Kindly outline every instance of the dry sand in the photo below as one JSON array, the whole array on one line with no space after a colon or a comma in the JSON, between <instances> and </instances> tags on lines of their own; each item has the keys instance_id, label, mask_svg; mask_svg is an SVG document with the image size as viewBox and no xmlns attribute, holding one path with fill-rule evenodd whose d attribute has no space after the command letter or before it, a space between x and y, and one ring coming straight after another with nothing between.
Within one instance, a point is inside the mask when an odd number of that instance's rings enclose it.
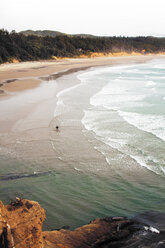
<instances>
[{"instance_id":1,"label":"dry sand","mask_svg":"<svg viewBox=\"0 0 165 248\"><path fill-rule=\"evenodd\" d=\"M30 89L38 86L41 82L41 80L37 79L21 79L23 80L19 79L21 80L16 80L12 82L4 84L1 88L4 92L17 92Z\"/></svg>"},{"instance_id":2,"label":"dry sand","mask_svg":"<svg viewBox=\"0 0 165 248\"><path fill-rule=\"evenodd\" d=\"M69 69L69 73L73 72L77 70L86 69L90 67L99 66L104 66L120 64L137 63L141 63L150 60L154 58L161 58L165 56L161 55L150 55L146 56L140 55L142 56L138 56L108 57L82 58L76 59L66 59L54 61L27 62L18 63L14 64L4 64L0 66L0 84L3 84L0 89L1 91L1 95L5 94L9 92L20 91L32 88L38 86L41 81L39 81L38 77L47 76L55 74L57 78L57 73L62 72L60 76L64 75Z\"/></svg>"}]
</instances>

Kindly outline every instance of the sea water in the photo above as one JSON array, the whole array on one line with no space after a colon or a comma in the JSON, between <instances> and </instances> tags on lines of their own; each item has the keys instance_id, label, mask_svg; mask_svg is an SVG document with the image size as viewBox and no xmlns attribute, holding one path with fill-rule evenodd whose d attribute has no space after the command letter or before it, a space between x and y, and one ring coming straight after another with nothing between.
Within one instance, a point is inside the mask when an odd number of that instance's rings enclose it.
<instances>
[{"instance_id":1,"label":"sea water","mask_svg":"<svg viewBox=\"0 0 165 248\"><path fill-rule=\"evenodd\" d=\"M95 81L96 85L98 78L105 81L105 86L96 94L90 98L91 107L85 110L82 122L87 130L93 131L95 133L95 137L108 146L112 147L122 153L123 156L127 156L134 159L138 164L159 175L164 176L165 174L165 110L165 60L155 60L145 64L141 64L111 67L93 71L88 73L82 74L78 77L82 80ZM107 163L111 164L111 154L106 154ZM96 148L105 155L104 148L101 146ZM118 160L117 156L112 159Z\"/></svg>"}]
</instances>

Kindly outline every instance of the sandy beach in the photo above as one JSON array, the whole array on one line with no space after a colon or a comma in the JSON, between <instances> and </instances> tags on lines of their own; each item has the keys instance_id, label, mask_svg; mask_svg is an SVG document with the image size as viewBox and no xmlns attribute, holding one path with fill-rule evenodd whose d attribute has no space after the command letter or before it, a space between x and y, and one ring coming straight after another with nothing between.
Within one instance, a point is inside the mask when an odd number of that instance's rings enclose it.
<instances>
[{"instance_id":1,"label":"sandy beach","mask_svg":"<svg viewBox=\"0 0 165 248\"><path fill-rule=\"evenodd\" d=\"M103 207L99 210L99 205L101 206L105 199L109 199L109 192L114 191L118 192L118 196L114 195L111 199L111 206L113 214L117 214L116 205L125 200L127 196L122 196L122 188L124 183L128 181L138 185L142 185L146 182L153 185L157 181L157 177L144 168L139 166L133 159L131 163L127 168L120 168L120 164L118 165L109 167L104 155L95 148L100 141L93 138L92 134L87 133L81 122L84 114L83 109L90 107L90 97L97 93L98 89L94 87L89 87L86 85L79 87L81 83L77 76L82 71L86 70L90 71L94 67L101 67L139 63L143 63L155 58L163 58L163 56L132 56L128 57L112 57L84 59L69 59L52 62L28 62L16 64L0 65L0 80L2 93L0 99L0 136L1 176L4 181L1 185L1 195L0 199L7 203L16 196L27 198L40 202L44 208L48 211L47 215L46 228L53 227L56 221L56 228L62 224L75 226L85 223L96 217L109 215L109 210ZM134 196L134 191L126 187L126 194ZM106 152L115 156L115 149L109 148ZM119 207L120 214L125 213L123 209ZM102 188L105 191L103 196L100 194ZM59 130L55 130L58 124ZM160 178L159 184L163 183ZM56 211L53 210L56 204ZM64 210L67 205L67 212ZM135 211L130 206L131 211ZM136 170L136 178L134 175Z\"/></svg>"},{"instance_id":2,"label":"sandy beach","mask_svg":"<svg viewBox=\"0 0 165 248\"><path fill-rule=\"evenodd\" d=\"M41 126L48 127L54 117L54 111L57 99L56 95L61 91L78 83L76 80L58 80L64 76L70 75L76 72L86 70L93 67L99 67L121 65L139 63L143 63L158 58L163 58L164 56L156 55L140 56L102 57L71 59L66 59L54 61L47 61L25 62L13 64L2 64L0 67L0 97L1 105L0 109L1 113L1 131L18 130L32 129ZM55 86L51 83L49 85L44 82L50 82L52 80L56 80ZM28 122L24 119L28 117ZM23 123L22 127L19 126Z\"/></svg>"},{"instance_id":3,"label":"sandy beach","mask_svg":"<svg viewBox=\"0 0 165 248\"><path fill-rule=\"evenodd\" d=\"M24 156L29 159L38 161L44 156L52 158L52 165L58 156L57 147L53 151L52 147L51 136L54 140L54 126L58 125L63 126L60 119L61 114L56 119L54 116L54 112L56 108L58 93L64 90L80 83L78 79L74 75L74 73L95 67L119 65L138 63L143 63L155 58L160 58L164 56L150 56L107 57L103 57L76 59L68 59L51 62L53 61L35 62L26 62L15 64L6 64L0 66L0 84L2 84L1 88L0 107L0 128L5 138L1 140L2 147L9 143L16 143L15 147L18 146L18 150L22 148L21 142L27 142L24 148L24 152L19 151L19 156ZM82 156L82 163L85 155L85 151L81 147L87 148L86 151L90 149L84 141L84 136L82 132L81 118L84 116L82 110L75 112L66 110L63 117L69 119L76 116L79 121L77 122L78 132L76 135L80 141L79 157ZM63 134L65 138L69 135L68 140L70 145L70 139L74 137L72 128L74 128L74 134L76 130L73 125L71 129L66 129L63 127ZM64 143L66 144L65 148L67 154L67 145L60 135L55 138L57 141L58 147ZM87 92L83 103L84 107L89 103L90 93ZM94 161L98 161L97 156L101 157L100 154L92 148L91 154L95 157ZM25 148L27 144L29 144L31 140L35 140L34 147ZM73 146L68 148L74 155L74 148L75 141L72 141ZM32 153L35 157L32 159ZM106 165L106 161L102 161ZM92 94L97 91L97 88ZM44 140L44 142L39 141Z\"/></svg>"},{"instance_id":4,"label":"sandy beach","mask_svg":"<svg viewBox=\"0 0 165 248\"><path fill-rule=\"evenodd\" d=\"M47 61L25 62L13 64L4 64L0 65L0 84L4 84L1 87L1 95L3 95L3 91L7 93L7 92L11 92L29 89L38 86L41 81L39 81L38 77L54 75L55 74L57 78L57 74L63 72L60 76L64 75L68 70L69 73L83 69L86 69L90 67L101 66L105 66L121 64L136 63L141 63L150 60L154 58L160 58L164 55L150 55L146 56L140 55L142 56L138 56L106 57L83 58L79 59L66 59L54 61Z\"/></svg>"},{"instance_id":5,"label":"sandy beach","mask_svg":"<svg viewBox=\"0 0 165 248\"><path fill-rule=\"evenodd\" d=\"M104 163L104 174L107 167L107 163L104 156L93 148L95 144L91 145L93 138L89 143L90 137L86 137L82 131L84 128L81 122L84 114L83 109L88 107L90 97L97 92L97 88L92 90L85 88L82 92L78 90L74 92L69 101L74 101L70 110L68 106L58 112L58 97L66 91L78 86L80 82L76 76L79 71L90 70L90 68L132 64L139 63L144 63L153 59L160 58L164 58L164 56L150 56L107 57L103 57L76 59L68 59L56 61L26 62L15 64L0 65L1 98L0 111L1 148L1 152L10 156L27 162L32 164L29 168L33 171L38 170L42 171L42 165L47 158L49 158L49 169L54 168L54 164L58 164L60 160L61 165L70 170L73 166L69 167L70 154L75 155L75 161L78 156L79 166L73 168L81 171L81 166L90 154L92 163L90 163L91 171L99 170ZM128 174L126 169L122 170L126 177L132 176L130 171L134 172L134 167L130 166ZM138 169L140 178L142 172L147 172L142 168ZM55 132L56 125L60 126L59 133ZM61 159L61 152L66 155ZM80 105L77 109L77 101ZM8 149L4 150L7 145ZM89 168L86 168L88 173Z\"/></svg>"}]
</instances>

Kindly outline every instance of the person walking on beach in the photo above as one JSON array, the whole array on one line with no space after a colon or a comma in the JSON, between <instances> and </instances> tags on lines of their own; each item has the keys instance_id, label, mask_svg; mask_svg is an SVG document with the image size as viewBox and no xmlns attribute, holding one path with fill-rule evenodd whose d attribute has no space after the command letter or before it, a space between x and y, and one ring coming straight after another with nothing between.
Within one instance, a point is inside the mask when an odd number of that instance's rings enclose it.
<instances>
[{"instance_id":1,"label":"person walking on beach","mask_svg":"<svg viewBox=\"0 0 165 248\"><path fill-rule=\"evenodd\" d=\"M58 133L59 130L59 126L56 126L56 130Z\"/></svg>"}]
</instances>

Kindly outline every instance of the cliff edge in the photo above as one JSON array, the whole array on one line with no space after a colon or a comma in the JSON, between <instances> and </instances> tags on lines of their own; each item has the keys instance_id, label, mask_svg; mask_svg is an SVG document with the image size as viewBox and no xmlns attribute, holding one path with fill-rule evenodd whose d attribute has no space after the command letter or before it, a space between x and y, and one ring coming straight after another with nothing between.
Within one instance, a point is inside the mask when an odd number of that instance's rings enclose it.
<instances>
[{"instance_id":1,"label":"cliff edge","mask_svg":"<svg viewBox=\"0 0 165 248\"><path fill-rule=\"evenodd\" d=\"M45 213L44 209L42 209L38 203L33 201L23 200L16 198L16 200L10 204L5 206L0 201L0 247L3 248L25 248L23 247L30 248L38 248L43 247L42 229L42 225L45 218Z\"/></svg>"},{"instance_id":2,"label":"cliff edge","mask_svg":"<svg viewBox=\"0 0 165 248\"><path fill-rule=\"evenodd\" d=\"M86 248L90 247L95 248L99 247L104 248L109 248L107 247L116 248L120 247L129 248L143 247L156 248L161 248L165 247L165 214L154 212L143 214L134 219L128 219L125 217L109 217L102 219L97 219L92 221L87 225L78 228L73 231L64 229L42 232L42 225L45 218L45 210L36 202L18 198L15 201L5 206L0 200L0 248Z\"/></svg>"}]
</instances>

